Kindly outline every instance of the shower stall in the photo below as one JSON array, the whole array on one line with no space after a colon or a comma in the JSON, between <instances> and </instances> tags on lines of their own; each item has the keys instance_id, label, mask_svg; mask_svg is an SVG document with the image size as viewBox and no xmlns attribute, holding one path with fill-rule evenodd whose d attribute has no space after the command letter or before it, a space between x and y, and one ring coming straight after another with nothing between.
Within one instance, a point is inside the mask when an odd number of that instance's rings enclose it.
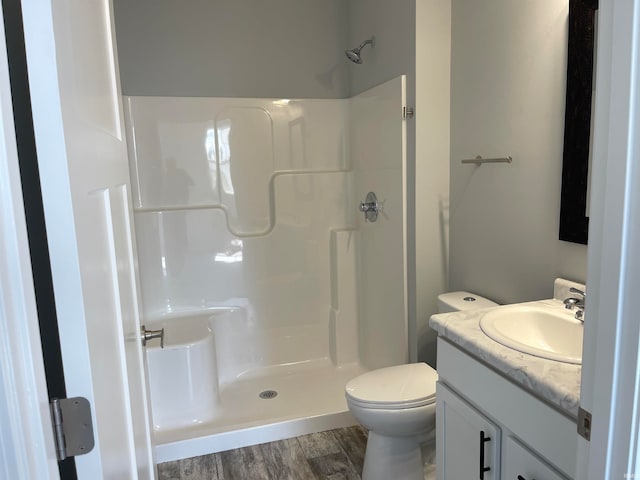
<instances>
[{"instance_id":1,"label":"shower stall","mask_svg":"<svg viewBox=\"0 0 640 480\"><path fill-rule=\"evenodd\" d=\"M133 193L142 314L147 329L164 329L164 346L154 339L146 345L157 462L163 462L355 424L347 409L343 388L347 381L367 370L408 362L406 264L405 79L403 75L349 99L304 99L124 97ZM360 208L370 192L376 193L379 212L374 222Z\"/></svg>"}]
</instances>

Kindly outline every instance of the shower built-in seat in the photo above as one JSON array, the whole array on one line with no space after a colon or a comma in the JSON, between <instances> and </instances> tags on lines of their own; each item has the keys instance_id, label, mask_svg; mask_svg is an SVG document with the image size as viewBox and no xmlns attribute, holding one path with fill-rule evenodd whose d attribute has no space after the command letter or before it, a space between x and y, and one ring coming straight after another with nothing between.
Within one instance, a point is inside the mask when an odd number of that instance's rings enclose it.
<instances>
[{"instance_id":1,"label":"shower built-in seat","mask_svg":"<svg viewBox=\"0 0 640 480\"><path fill-rule=\"evenodd\" d=\"M210 326L208 314L152 323L149 327L165 329L164 348L157 342L150 342L147 347L150 395L153 420L155 430L167 430L185 427L191 424L199 424L214 420L218 414L220 402L218 388L214 334ZM178 321L180 328L176 328Z\"/></svg>"}]
</instances>

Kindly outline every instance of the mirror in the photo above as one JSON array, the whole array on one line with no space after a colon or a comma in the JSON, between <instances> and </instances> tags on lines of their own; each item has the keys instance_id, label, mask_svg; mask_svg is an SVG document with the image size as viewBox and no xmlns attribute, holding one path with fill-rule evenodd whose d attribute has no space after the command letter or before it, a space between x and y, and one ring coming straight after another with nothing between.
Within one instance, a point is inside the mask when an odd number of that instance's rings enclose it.
<instances>
[{"instance_id":1,"label":"mirror","mask_svg":"<svg viewBox=\"0 0 640 480\"><path fill-rule=\"evenodd\" d=\"M564 142L560 218L559 239L576 243L587 244L589 219L587 210L592 99L593 84L595 34L598 0L569 0L569 28Z\"/></svg>"}]
</instances>

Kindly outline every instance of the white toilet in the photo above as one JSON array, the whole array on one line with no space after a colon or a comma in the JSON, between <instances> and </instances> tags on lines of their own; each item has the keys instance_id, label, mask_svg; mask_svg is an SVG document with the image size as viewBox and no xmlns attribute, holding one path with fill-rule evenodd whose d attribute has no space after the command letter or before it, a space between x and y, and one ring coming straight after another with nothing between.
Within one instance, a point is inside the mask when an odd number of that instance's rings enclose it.
<instances>
[{"instance_id":1,"label":"white toilet","mask_svg":"<svg viewBox=\"0 0 640 480\"><path fill-rule=\"evenodd\" d=\"M436 386L437 372L425 363L416 363L389 367L371 371L352 379L346 386L346 397L349 410L356 420L369 431L362 476L363 480L423 480L423 464L421 444L435 436ZM439 313L497 306L493 301L468 292L452 292L443 294L438 297Z\"/></svg>"}]
</instances>

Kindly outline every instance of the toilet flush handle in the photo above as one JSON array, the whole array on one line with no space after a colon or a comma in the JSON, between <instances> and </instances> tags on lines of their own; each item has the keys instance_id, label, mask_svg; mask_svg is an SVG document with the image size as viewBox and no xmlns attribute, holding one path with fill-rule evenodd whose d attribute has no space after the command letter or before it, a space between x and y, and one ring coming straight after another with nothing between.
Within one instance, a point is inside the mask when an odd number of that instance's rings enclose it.
<instances>
[{"instance_id":1,"label":"toilet flush handle","mask_svg":"<svg viewBox=\"0 0 640 480\"><path fill-rule=\"evenodd\" d=\"M164 328L157 330L147 330L143 324L141 327L141 341L143 346L146 347L147 341L158 338L160 339L161 348L164 348Z\"/></svg>"}]
</instances>

